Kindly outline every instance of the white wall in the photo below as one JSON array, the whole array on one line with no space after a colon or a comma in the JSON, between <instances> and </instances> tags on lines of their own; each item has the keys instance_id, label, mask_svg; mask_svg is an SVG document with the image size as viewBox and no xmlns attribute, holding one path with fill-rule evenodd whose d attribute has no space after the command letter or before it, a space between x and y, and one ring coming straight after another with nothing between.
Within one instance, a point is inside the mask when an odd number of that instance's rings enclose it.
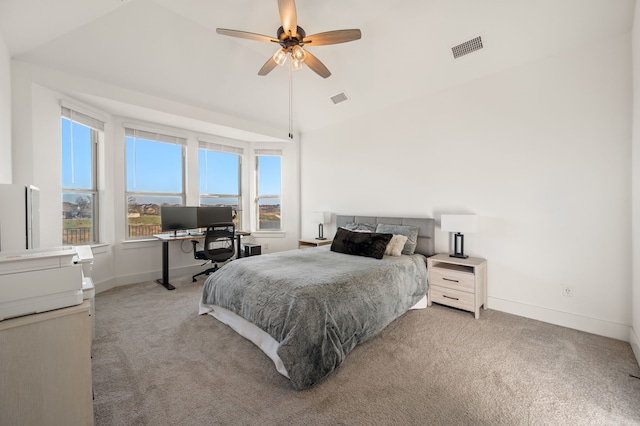
<instances>
[{"instance_id":1,"label":"white wall","mask_svg":"<svg viewBox=\"0 0 640 426\"><path fill-rule=\"evenodd\" d=\"M636 358L640 364L640 215L640 100L640 7L636 6L634 16L634 22L632 34L633 83L633 102L632 127L633 131L632 148L632 222L632 243L633 247L632 254L632 325L630 333L630 341Z\"/></svg>"},{"instance_id":2,"label":"white wall","mask_svg":"<svg viewBox=\"0 0 640 426\"><path fill-rule=\"evenodd\" d=\"M621 339L628 340L631 317L630 199L631 109L630 38L628 34L489 76L387 109L342 125L303 135L301 153L303 235L311 236L316 232L309 213L321 209L343 214L434 217L438 224L441 213L472 212L481 216L479 233L465 236L465 253L488 259L488 307ZM448 236L436 228L436 251L448 252ZM562 284L573 286L573 297L561 296Z\"/></svg>"},{"instance_id":3,"label":"white wall","mask_svg":"<svg viewBox=\"0 0 640 426\"><path fill-rule=\"evenodd\" d=\"M0 34L0 183L11 183L12 164L11 163L11 67L11 59L2 34Z\"/></svg>"}]
</instances>

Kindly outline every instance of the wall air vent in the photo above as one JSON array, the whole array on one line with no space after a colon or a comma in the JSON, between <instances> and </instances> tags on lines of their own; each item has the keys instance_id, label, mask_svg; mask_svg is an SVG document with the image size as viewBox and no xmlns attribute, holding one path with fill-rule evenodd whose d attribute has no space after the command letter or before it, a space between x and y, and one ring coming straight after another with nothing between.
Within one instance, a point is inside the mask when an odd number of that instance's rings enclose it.
<instances>
[{"instance_id":1,"label":"wall air vent","mask_svg":"<svg viewBox=\"0 0 640 426\"><path fill-rule=\"evenodd\" d=\"M451 48L453 55L455 59L483 48L483 43L480 35L472 39L457 45Z\"/></svg>"},{"instance_id":2,"label":"wall air vent","mask_svg":"<svg viewBox=\"0 0 640 426\"><path fill-rule=\"evenodd\" d=\"M349 99L346 94L345 92L341 92L337 94L330 97L330 98L334 105L348 100Z\"/></svg>"}]
</instances>

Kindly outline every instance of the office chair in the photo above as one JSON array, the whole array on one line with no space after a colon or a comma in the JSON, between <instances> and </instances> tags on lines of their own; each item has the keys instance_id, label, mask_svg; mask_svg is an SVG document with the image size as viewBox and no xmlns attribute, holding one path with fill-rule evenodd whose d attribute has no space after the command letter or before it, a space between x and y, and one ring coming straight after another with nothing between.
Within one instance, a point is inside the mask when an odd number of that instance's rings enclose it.
<instances>
[{"instance_id":1,"label":"office chair","mask_svg":"<svg viewBox=\"0 0 640 426\"><path fill-rule=\"evenodd\" d=\"M205 236L204 247L202 250L197 250L198 240L191 240L193 246L194 258L200 260L206 260L205 264L211 261L215 266L192 276L193 283L197 281L197 277L204 274L208 275L213 272L219 269L218 262L224 262L230 259L235 253L235 247L234 243L235 235L235 226L233 222L215 223L208 226Z\"/></svg>"}]
</instances>

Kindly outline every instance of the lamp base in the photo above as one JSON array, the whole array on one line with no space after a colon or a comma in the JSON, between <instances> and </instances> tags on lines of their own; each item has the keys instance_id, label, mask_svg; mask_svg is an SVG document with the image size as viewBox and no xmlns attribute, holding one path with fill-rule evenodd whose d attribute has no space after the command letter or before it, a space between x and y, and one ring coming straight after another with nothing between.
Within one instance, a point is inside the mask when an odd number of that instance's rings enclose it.
<instances>
[{"instance_id":1,"label":"lamp base","mask_svg":"<svg viewBox=\"0 0 640 426\"><path fill-rule=\"evenodd\" d=\"M469 257L468 255L461 254L455 253L457 254L451 254L449 255L450 257L459 258L465 259Z\"/></svg>"},{"instance_id":2,"label":"lamp base","mask_svg":"<svg viewBox=\"0 0 640 426\"><path fill-rule=\"evenodd\" d=\"M458 232L454 236L454 253L449 255L451 257L464 259L469 258L467 257L469 256L464 254L464 235Z\"/></svg>"},{"instance_id":3,"label":"lamp base","mask_svg":"<svg viewBox=\"0 0 640 426\"><path fill-rule=\"evenodd\" d=\"M317 237L314 239L319 240L327 240L327 238L323 237Z\"/></svg>"}]
</instances>

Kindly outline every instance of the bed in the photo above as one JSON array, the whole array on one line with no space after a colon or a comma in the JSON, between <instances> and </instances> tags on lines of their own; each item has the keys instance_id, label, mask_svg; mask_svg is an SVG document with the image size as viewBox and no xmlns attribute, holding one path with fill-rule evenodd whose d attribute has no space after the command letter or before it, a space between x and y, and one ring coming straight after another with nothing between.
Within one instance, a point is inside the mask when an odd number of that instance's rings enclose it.
<instances>
[{"instance_id":1,"label":"bed","mask_svg":"<svg viewBox=\"0 0 640 426\"><path fill-rule=\"evenodd\" d=\"M258 346L274 363L279 372L289 378L294 388L300 390L313 386L341 365L347 354L357 345L373 337L391 322L409 310L426 307L427 279L425 258L434 254L433 234L435 225L432 218L395 218L337 215L338 230L332 245L249 257L230 262L206 279L198 313L212 315ZM390 250L392 240L401 244L394 254L380 256L379 248ZM353 252L355 246L351 242L358 239L357 250L374 250L374 255Z\"/></svg>"}]
</instances>

